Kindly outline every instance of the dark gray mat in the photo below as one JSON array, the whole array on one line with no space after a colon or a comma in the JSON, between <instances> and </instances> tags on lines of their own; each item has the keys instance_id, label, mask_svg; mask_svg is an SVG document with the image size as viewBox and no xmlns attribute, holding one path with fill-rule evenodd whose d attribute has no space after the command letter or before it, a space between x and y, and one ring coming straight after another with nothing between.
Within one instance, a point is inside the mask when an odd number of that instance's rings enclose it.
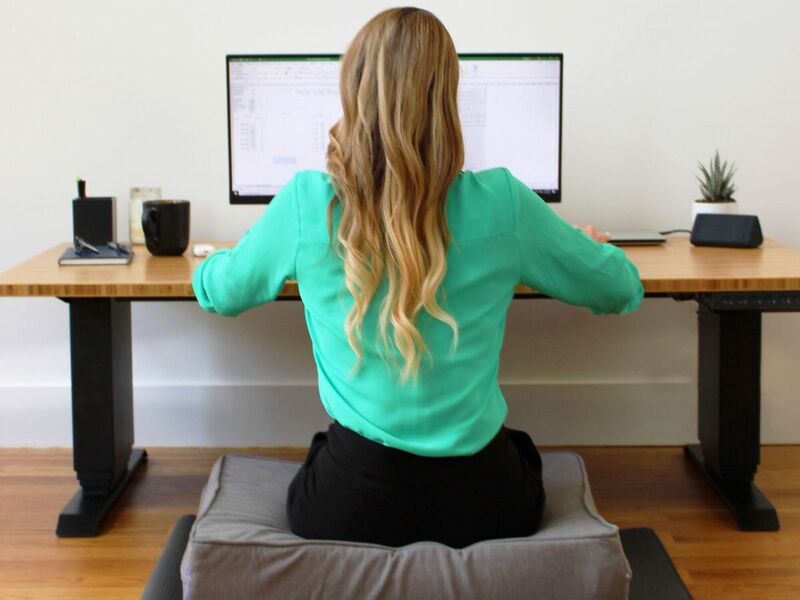
<instances>
[{"instance_id":1,"label":"dark gray mat","mask_svg":"<svg viewBox=\"0 0 800 600\"><path fill-rule=\"evenodd\" d=\"M191 528L195 520L195 515L185 515L177 521L156 566L147 583L141 596L142 600L182 600L182 584L180 574L180 563L187 544Z\"/></svg>"},{"instance_id":2,"label":"dark gray mat","mask_svg":"<svg viewBox=\"0 0 800 600\"><path fill-rule=\"evenodd\" d=\"M682 581L666 551L652 528L620 529L622 545L631 567L633 574L629 599L634 600L691 600L692 597Z\"/></svg>"},{"instance_id":3,"label":"dark gray mat","mask_svg":"<svg viewBox=\"0 0 800 600\"><path fill-rule=\"evenodd\" d=\"M652 529L625 529L620 531L623 547L633 572L633 577L629 600L691 600L691 596L681 580L667 553L653 530ZM176 524L157 564L142 594L142 600L182 600L182 587L179 569L190 531L195 519L195 515L187 515L180 518Z\"/></svg>"}]
</instances>

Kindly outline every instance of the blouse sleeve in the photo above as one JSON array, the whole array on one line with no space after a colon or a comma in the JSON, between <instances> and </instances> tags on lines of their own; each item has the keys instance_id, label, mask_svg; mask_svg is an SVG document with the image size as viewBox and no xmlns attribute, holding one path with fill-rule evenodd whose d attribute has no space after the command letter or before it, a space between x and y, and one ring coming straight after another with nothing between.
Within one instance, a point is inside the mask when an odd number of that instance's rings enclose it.
<instances>
[{"instance_id":1,"label":"blouse sleeve","mask_svg":"<svg viewBox=\"0 0 800 600\"><path fill-rule=\"evenodd\" d=\"M235 316L246 310L274 300L285 284L286 279L296 278L296 258L299 239L299 222L296 174L272 200L256 223L247 231L233 249L219 249L198 265L193 275L193 289L199 304L205 311L228 316Z\"/></svg>"},{"instance_id":2,"label":"blouse sleeve","mask_svg":"<svg viewBox=\"0 0 800 600\"><path fill-rule=\"evenodd\" d=\"M507 172L516 218L516 232L520 255L520 282L542 293L570 304L588 307L594 314L624 313L637 310L645 293L637 269L621 249L609 244L599 243L563 220L530 188Z\"/></svg>"}]
</instances>

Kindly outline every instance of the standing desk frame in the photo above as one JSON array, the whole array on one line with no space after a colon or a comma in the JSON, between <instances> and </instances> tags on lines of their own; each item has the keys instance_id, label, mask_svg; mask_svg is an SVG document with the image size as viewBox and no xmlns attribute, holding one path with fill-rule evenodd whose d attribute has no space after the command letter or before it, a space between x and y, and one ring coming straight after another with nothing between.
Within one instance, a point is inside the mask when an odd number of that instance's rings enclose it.
<instances>
[{"instance_id":1,"label":"standing desk frame","mask_svg":"<svg viewBox=\"0 0 800 600\"><path fill-rule=\"evenodd\" d=\"M698 306L698 444L687 445L684 450L735 514L740 529L747 531L778 531L780 522L774 507L753 482L760 461L761 315L765 312L800 311L800 253L769 240L758 250L743 250L693 247L684 239L672 239L662 246L625 247L627 255L638 267L647 297L669 297L681 301L695 301ZM190 277L201 260L186 255L179 257L153 257L138 247L132 265L108 267L57 267L57 259L67 245L61 244L0 275L0 296L56 296L69 304L73 439L73 462L80 488L59 515L56 534L61 537L88 537L97 535L107 513L147 455L144 449L134 448L131 301L194 300ZM287 282L278 300L300 300L296 282ZM528 287L518 286L515 298L544 298ZM228 243L214 243L218 248L232 245Z\"/></svg>"}]
</instances>

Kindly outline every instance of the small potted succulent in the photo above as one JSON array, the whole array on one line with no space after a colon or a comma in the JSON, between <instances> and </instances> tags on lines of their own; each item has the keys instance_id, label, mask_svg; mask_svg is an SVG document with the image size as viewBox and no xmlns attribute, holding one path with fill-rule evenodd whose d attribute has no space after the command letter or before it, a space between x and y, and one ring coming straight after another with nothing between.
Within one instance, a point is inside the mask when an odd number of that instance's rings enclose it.
<instances>
[{"instance_id":1,"label":"small potted succulent","mask_svg":"<svg viewBox=\"0 0 800 600\"><path fill-rule=\"evenodd\" d=\"M692 221L699 213L728 214L737 213L737 206L733 195L736 189L732 179L736 169L732 162L729 166L728 161L721 162L718 149L714 158L709 161L708 168L698 161L701 176L697 176L700 186L702 198L694 201L693 206Z\"/></svg>"}]
</instances>

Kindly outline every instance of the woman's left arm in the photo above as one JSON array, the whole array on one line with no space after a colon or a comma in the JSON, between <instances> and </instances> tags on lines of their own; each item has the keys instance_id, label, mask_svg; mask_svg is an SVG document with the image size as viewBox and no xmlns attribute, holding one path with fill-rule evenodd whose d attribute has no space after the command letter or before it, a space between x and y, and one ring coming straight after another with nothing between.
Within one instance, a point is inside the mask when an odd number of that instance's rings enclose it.
<instances>
[{"instance_id":1,"label":"woman's left arm","mask_svg":"<svg viewBox=\"0 0 800 600\"><path fill-rule=\"evenodd\" d=\"M246 310L274 300L283 287L286 279L296 278L296 257L299 238L299 223L296 174L272 200L259 219L245 234L235 247L214 252L197 267L193 276L193 290L200 306L206 311L228 316L235 316Z\"/></svg>"}]
</instances>

